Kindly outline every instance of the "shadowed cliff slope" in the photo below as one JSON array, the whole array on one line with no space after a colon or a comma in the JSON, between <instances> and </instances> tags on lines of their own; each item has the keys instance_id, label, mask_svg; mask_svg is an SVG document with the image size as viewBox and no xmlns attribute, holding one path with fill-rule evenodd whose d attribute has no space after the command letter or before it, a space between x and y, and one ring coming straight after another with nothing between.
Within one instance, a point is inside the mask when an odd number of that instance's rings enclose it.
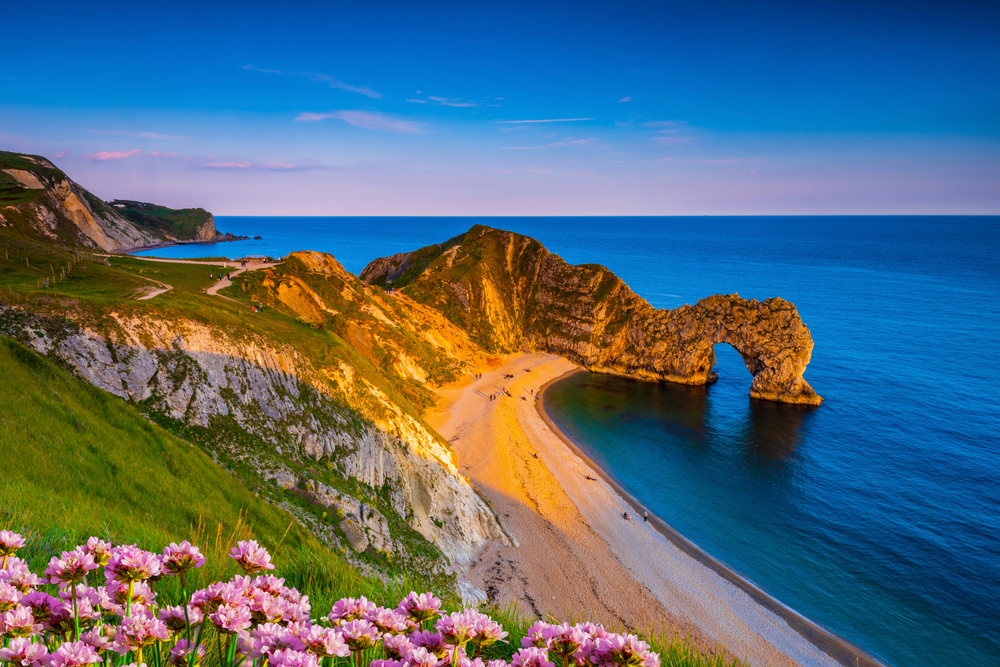
<instances>
[{"instance_id":1,"label":"shadowed cliff slope","mask_svg":"<svg viewBox=\"0 0 1000 667\"><path fill-rule=\"evenodd\" d=\"M715 295L674 310L656 310L605 267L597 265L572 266L546 250L537 240L476 224L470 231L445 243L372 261L360 274L365 282L399 288L415 301L438 309L485 349L502 353L527 348L563 355L594 371L689 384L706 384L716 380L714 344L727 342L739 351L753 377L750 397L789 403L819 404L822 400L803 378L814 343L793 304L777 297L760 302L733 295Z\"/></svg>"}]
</instances>

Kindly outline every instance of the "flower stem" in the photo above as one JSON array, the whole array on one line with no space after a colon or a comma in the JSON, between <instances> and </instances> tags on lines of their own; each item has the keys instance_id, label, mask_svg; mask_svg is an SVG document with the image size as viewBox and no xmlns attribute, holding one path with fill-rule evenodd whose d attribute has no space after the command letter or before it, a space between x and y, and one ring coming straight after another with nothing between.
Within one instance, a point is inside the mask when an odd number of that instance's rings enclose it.
<instances>
[{"instance_id":1,"label":"flower stem","mask_svg":"<svg viewBox=\"0 0 1000 667\"><path fill-rule=\"evenodd\" d=\"M77 603L77 589L75 584L72 584L71 593L72 597L74 620L74 636L73 641L75 642L79 641L80 630Z\"/></svg>"}]
</instances>

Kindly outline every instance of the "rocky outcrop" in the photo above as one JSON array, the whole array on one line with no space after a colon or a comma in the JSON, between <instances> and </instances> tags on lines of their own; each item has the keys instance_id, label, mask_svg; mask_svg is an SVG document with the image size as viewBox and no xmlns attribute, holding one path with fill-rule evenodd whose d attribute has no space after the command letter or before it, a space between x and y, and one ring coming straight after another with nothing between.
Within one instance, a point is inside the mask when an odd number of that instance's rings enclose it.
<instances>
[{"instance_id":1,"label":"rocky outcrop","mask_svg":"<svg viewBox=\"0 0 1000 667\"><path fill-rule=\"evenodd\" d=\"M43 157L0 152L0 208L5 225L13 226L23 233L38 236L44 239L109 251L124 247L145 245L157 241L152 235L136 228L112 208L67 177L64 173Z\"/></svg>"},{"instance_id":2,"label":"rocky outcrop","mask_svg":"<svg viewBox=\"0 0 1000 667\"><path fill-rule=\"evenodd\" d=\"M390 276L408 297L437 308L485 348L509 352L523 347L563 355L591 370L687 384L706 384L716 380L714 344L729 343L741 354L753 378L751 397L788 403L819 404L822 400L803 378L813 347L812 337L792 304L778 297L759 302L734 295L714 296L674 310L656 310L607 269L597 265L572 266L546 250L537 241L523 236L477 225L447 249L437 246L373 262L360 274L371 283L388 284ZM411 265L413 256L423 258L422 266Z\"/></svg>"},{"instance_id":3,"label":"rocky outcrop","mask_svg":"<svg viewBox=\"0 0 1000 667\"><path fill-rule=\"evenodd\" d=\"M146 404L172 418L217 432L229 421L266 446L263 451L232 447L228 455L257 470L259 475L276 479L282 476L268 471L288 469L281 461L326 461L348 479L353 478L385 494L393 511L438 548L453 564L470 560L476 548L490 539L509 541L496 516L456 468L449 447L420 421L407 413L381 389L359 375L347 363L317 366L286 344L244 332L238 335L188 320L170 321L113 314L102 322L101 329L33 325L31 316L6 313L4 333L20 338L40 352L60 359L88 382L125 399ZM385 520L354 506L355 500L313 483L312 493L333 505L338 501L372 545L379 549L389 545Z\"/></svg>"}]
</instances>

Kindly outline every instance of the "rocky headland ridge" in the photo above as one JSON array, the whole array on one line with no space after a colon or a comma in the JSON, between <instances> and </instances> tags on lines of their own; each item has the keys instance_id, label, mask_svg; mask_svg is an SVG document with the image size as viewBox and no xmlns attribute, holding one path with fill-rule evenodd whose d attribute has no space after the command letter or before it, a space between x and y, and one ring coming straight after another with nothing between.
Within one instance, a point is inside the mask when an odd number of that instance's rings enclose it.
<instances>
[{"instance_id":1,"label":"rocky headland ridge","mask_svg":"<svg viewBox=\"0 0 1000 667\"><path fill-rule=\"evenodd\" d=\"M739 352L753 378L750 397L787 403L819 405L822 399L803 378L813 347L812 336L792 303L778 297L760 301L742 298L737 294L711 296L673 310L655 309L609 270L599 265L571 265L545 249L537 240L514 233L477 225L466 233L438 245L374 260L359 275L370 284L398 288L411 299L439 310L487 351L510 352L521 349L561 354L592 371L614 373L637 378L697 385L716 381L714 344L727 342Z\"/></svg>"}]
</instances>

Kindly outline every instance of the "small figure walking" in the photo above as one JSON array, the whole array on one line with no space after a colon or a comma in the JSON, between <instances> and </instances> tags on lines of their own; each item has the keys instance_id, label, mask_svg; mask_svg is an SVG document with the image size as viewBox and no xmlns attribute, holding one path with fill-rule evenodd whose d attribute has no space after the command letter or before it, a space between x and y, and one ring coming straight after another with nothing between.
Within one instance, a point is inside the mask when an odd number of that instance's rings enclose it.
<instances>
[{"instance_id":1,"label":"small figure walking","mask_svg":"<svg viewBox=\"0 0 1000 667\"><path fill-rule=\"evenodd\" d=\"M648 518L649 516L647 511L644 511L643 513L643 517L645 522L648 522Z\"/></svg>"},{"instance_id":2,"label":"small figure walking","mask_svg":"<svg viewBox=\"0 0 1000 667\"><path fill-rule=\"evenodd\" d=\"M624 519L627 521L631 519L631 518L628 512L625 512L624 515Z\"/></svg>"}]
</instances>

